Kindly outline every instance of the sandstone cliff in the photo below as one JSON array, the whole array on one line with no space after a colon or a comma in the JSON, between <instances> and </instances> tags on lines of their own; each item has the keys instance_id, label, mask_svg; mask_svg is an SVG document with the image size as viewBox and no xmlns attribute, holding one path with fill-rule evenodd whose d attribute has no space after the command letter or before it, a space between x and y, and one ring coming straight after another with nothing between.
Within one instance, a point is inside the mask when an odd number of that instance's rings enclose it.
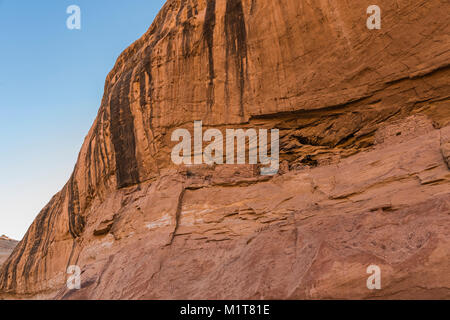
<instances>
[{"instance_id":1,"label":"sandstone cliff","mask_svg":"<svg viewBox=\"0 0 450 320\"><path fill-rule=\"evenodd\" d=\"M366 9L373 1L225 0L168 0L146 34L123 53L106 79L104 96L98 115L84 142L71 179L41 212L0 272L0 297L6 298L109 299L263 298L268 299L340 298L450 298L449 234L450 192L450 33L448 0L376 1L383 11L381 31L366 29ZM192 126L193 120L203 120L204 127L225 128L279 128L282 168L276 177L261 177L254 166L211 166L177 167L170 161L171 133L176 128ZM65 288L67 266L76 264L82 268L82 290L70 291ZM382 269L382 289L371 291L366 288L366 268L373 263Z\"/></svg>"}]
</instances>

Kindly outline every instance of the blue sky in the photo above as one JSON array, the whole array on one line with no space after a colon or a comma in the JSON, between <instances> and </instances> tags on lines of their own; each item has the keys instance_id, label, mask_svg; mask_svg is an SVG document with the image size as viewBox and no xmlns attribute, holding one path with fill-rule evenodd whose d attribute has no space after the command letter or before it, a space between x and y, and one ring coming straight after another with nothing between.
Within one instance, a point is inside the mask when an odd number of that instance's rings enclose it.
<instances>
[{"instance_id":1,"label":"blue sky","mask_svg":"<svg viewBox=\"0 0 450 320\"><path fill-rule=\"evenodd\" d=\"M76 0L66 1L0 0L0 147L0 233L18 239L22 237L36 216L54 194L60 190L69 178L75 164L79 149L97 113L103 93L105 79L120 53L147 30L165 0L138 0L118 1L96 0ZM69 30L66 26L67 15L66 10L69 5L78 5L81 9L81 30Z\"/></svg>"}]
</instances>

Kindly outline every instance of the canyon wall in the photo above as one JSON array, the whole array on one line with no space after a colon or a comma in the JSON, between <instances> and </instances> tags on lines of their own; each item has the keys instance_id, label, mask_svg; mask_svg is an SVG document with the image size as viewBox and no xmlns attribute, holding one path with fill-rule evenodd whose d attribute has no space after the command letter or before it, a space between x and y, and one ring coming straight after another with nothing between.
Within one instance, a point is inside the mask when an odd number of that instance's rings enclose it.
<instances>
[{"instance_id":1,"label":"canyon wall","mask_svg":"<svg viewBox=\"0 0 450 320\"><path fill-rule=\"evenodd\" d=\"M450 33L448 0L377 0L382 10L382 29L368 30L366 9L374 1L292 0L168 0L147 32L121 54L106 80L102 105L81 149L72 177L36 218L24 238L0 270L0 298L111 299L287 299L340 298L450 298L450 222ZM194 120L202 120L205 128L279 128L281 168L276 176L261 176L256 165L175 166L170 159L172 132L178 128L192 129ZM82 269L82 290L67 290L67 267L76 264ZM382 272L382 290L369 290L366 285L368 265L378 265Z\"/></svg>"}]
</instances>

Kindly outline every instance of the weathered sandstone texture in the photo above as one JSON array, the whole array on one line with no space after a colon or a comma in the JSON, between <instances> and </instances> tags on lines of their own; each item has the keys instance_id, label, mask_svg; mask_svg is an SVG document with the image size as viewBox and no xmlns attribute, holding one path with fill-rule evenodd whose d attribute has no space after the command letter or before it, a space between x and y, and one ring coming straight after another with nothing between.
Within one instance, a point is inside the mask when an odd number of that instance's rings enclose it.
<instances>
[{"instance_id":1,"label":"weathered sandstone texture","mask_svg":"<svg viewBox=\"0 0 450 320\"><path fill-rule=\"evenodd\" d=\"M328 0L168 0L146 34L122 53L106 80L104 96L98 115L83 145L71 179L41 212L0 272L0 298L113 299L200 299L431 298L450 299L450 32L448 0L377 0L382 10L382 30L368 30L366 9L374 1ZM280 128L281 170L275 177L262 177L254 165L229 165L177 167L170 161L171 134L175 128L192 128L193 120L202 120L205 128ZM82 290L66 290L67 268L70 264L82 267ZM367 290L368 265L379 265L382 273L382 290Z\"/></svg>"},{"instance_id":2,"label":"weathered sandstone texture","mask_svg":"<svg viewBox=\"0 0 450 320\"><path fill-rule=\"evenodd\" d=\"M3 263L4 263L16 246L18 242L18 241L13 240L4 235L3 235L1 236L0 237L0 268Z\"/></svg>"}]
</instances>

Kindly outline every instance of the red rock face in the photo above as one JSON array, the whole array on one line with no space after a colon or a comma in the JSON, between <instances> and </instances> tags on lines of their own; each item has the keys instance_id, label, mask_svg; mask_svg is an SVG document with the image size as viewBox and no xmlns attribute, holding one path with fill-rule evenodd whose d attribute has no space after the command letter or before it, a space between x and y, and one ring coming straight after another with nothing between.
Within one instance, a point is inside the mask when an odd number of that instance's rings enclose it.
<instances>
[{"instance_id":1,"label":"red rock face","mask_svg":"<svg viewBox=\"0 0 450 320\"><path fill-rule=\"evenodd\" d=\"M83 145L73 175L64 188L44 208L0 272L0 297L75 299L202 299L421 298L450 298L449 234L450 192L450 55L449 0L377 1L382 10L382 29L368 31L366 10L371 1L168 0L146 34L123 53L106 80L104 97L97 117ZM254 165L228 165L176 167L170 159L172 132L177 128L192 129L194 120L201 120L206 128L279 128L281 169L277 176L261 176ZM65 284L69 265L78 265L83 270L81 290L68 290ZM369 290L366 285L369 265L381 267L381 290Z\"/></svg>"}]
</instances>

